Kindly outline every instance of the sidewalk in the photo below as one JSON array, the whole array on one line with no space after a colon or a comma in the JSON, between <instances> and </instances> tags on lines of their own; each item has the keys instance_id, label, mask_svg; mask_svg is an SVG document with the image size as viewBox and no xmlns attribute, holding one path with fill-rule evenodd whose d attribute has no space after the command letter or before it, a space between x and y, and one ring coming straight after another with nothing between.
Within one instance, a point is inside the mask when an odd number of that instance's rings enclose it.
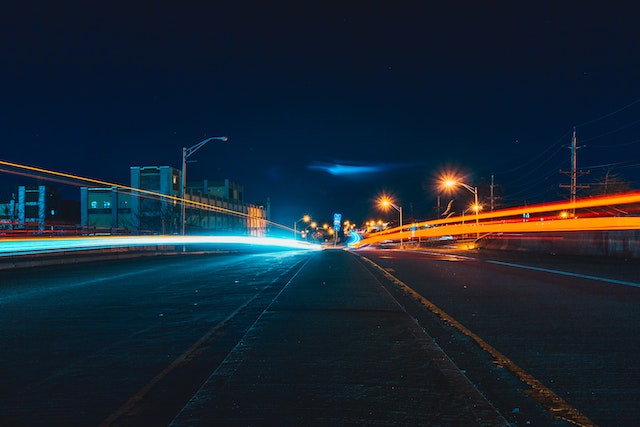
<instances>
[{"instance_id":1,"label":"sidewalk","mask_svg":"<svg viewBox=\"0 0 640 427\"><path fill-rule=\"evenodd\" d=\"M481 395L432 340L395 301L353 254L340 250L325 250L312 255L309 261L284 289L171 424L175 426L210 425L240 425L247 426L276 425L379 425L498 426L509 425Z\"/></svg>"}]
</instances>

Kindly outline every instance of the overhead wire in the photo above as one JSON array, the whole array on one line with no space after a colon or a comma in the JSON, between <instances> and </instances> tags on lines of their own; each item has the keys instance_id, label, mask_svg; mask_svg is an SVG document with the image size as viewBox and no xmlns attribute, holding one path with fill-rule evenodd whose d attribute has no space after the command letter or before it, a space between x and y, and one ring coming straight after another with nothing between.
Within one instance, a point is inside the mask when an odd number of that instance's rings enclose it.
<instances>
[{"instance_id":1,"label":"overhead wire","mask_svg":"<svg viewBox=\"0 0 640 427\"><path fill-rule=\"evenodd\" d=\"M504 174L508 174L516 171L526 167L530 164L536 161L559 143L567 136L570 135L570 131L568 131L564 134L540 153L536 156L525 162L520 164L514 168L501 171L500 173Z\"/></svg>"},{"instance_id":2,"label":"overhead wire","mask_svg":"<svg viewBox=\"0 0 640 427\"><path fill-rule=\"evenodd\" d=\"M540 162L535 166L529 169L526 173L518 175L518 177L510 180L511 183L516 183L521 181L527 179L537 171L547 165L547 163L551 162L555 155L557 155L564 147L560 146L549 156L547 158L544 162ZM561 162L563 163L566 161L564 160Z\"/></svg>"},{"instance_id":3,"label":"overhead wire","mask_svg":"<svg viewBox=\"0 0 640 427\"><path fill-rule=\"evenodd\" d=\"M616 148L623 147L640 143L640 139L637 139L632 141L624 143L608 145L592 145L594 144L589 145L589 147L596 148Z\"/></svg>"},{"instance_id":4,"label":"overhead wire","mask_svg":"<svg viewBox=\"0 0 640 427\"><path fill-rule=\"evenodd\" d=\"M527 172L519 175L508 181L518 187L518 191L509 193L508 199L514 199L526 193L532 199L545 195L553 189L550 187L544 191L539 191L535 194L531 195L529 191L541 188L540 179L527 185L516 185L520 182L531 177L535 173L549 164L562 149L567 147L563 145L557 146L565 138L572 133L570 129L554 142L547 147L538 154L525 162L518 165L512 168L498 172L502 175L508 175L521 170L527 167ZM583 127L590 125L611 117L626 110L635 105L640 103L640 97L620 108L590 120L581 123L575 126L576 128ZM581 143L595 140L629 128L640 123L640 118L617 128L587 139L581 139ZM568 160L561 160L553 170L547 169L547 173L542 175L542 183L559 172L559 167ZM589 145L595 148L611 148L632 145L640 142L640 140L634 140L626 143L613 145ZM630 165L622 165L625 163L620 163L616 165L618 169L625 168L632 168L640 166L640 164ZM536 161L546 155L545 159L532 168L529 166ZM547 155L554 148L556 149L549 155Z\"/></svg>"},{"instance_id":5,"label":"overhead wire","mask_svg":"<svg viewBox=\"0 0 640 427\"><path fill-rule=\"evenodd\" d=\"M638 103L640 103L640 98L639 98L634 101L612 112L603 115L599 117L577 125L575 125L576 128L586 126L597 122L604 119L612 116L627 109L634 105Z\"/></svg>"},{"instance_id":6,"label":"overhead wire","mask_svg":"<svg viewBox=\"0 0 640 427\"><path fill-rule=\"evenodd\" d=\"M596 136L585 139L581 139L581 143L587 142L613 134L622 130L630 127L638 123L640 123L640 119L638 119L626 125L622 126L618 128L604 133ZM607 146L601 146L604 147L609 147Z\"/></svg>"}]
</instances>

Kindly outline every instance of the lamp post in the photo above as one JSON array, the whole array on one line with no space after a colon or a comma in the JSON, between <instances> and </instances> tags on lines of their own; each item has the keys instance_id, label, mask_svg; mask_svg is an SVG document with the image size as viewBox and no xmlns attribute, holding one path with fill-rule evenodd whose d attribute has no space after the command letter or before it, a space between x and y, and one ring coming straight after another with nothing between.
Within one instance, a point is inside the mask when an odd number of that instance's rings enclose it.
<instances>
[{"instance_id":1,"label":"lamp post","mask_svg":"<svg viewBox=\"0 0 640 427\"><path fill-rule=\"evenodd\" d=\"M308 215L304 215L303 217L295 221L294 222L294 240L297 240L297 223L301 221L303 221L307 223L310 221L310 216Z\"/></svg>"},{"instance_id":2,"label":"lamp post","mask_svg":"<svg viewBox=\"0 0 640 427\"><path fill-rule=\"evenodd\" d=\"M185 200L186 190L186 172L187 158L204 145L208 142L212 140L228 141L228 137L224 136L219 137L214 137L208 138L190 147L183 147L182 152L182 169L181 173L182 177L181 194L181 233L184 237L185 233L185 228L186 220L185 216L186 210Z\"/></svg>"},{"instance_id":3,"label":"lamp post","mask_svg":"<svg viewBox=\"0 0 640 427\"><path fill-rule=\"evenodd\" d=\"M402 236L403 230L403 220L402 207L400 206L396 206L390 199L386 197L382 197L379 202L381 207L385 209L391 207L398 211L399 213L400 238L400 247L403 248L403 240Z\"/></svg>"},{"instance_id":4,"label":"lamp post","mask_svg":"<svg viewBox=\"0 0 640 427\"><path fill-rule=\"evenodd\" d=\"M479 220L478 216L480 207L478 203L478 191L477 187L472 187L464 183L454 180L447 180L443 182L444 186L450 188L458 185L461 186L469 191L474 194L474 204L473 208L475 212L476 226L476 238L479 239Z\"/></svg>"}]
</instances>

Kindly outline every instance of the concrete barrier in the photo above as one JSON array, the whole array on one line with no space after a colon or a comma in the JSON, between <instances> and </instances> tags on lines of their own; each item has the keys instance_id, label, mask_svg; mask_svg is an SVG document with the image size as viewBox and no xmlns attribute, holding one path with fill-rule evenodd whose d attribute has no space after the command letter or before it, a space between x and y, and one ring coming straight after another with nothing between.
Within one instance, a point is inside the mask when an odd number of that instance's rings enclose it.
<instances>
[{"instance_id":1,"label":"concrete barrier","mask_svg":"<svg viewBox=\"0 0 640 427\"><path fill-rule=\"evenodd\" d=\"M29 254L0 257L0 270L6 270L22 268L31 268L45 266L82 263L133 258L148 256L168 255L181 253L173 246L159 246L153 245L151 246L125 247L104 249L69 251L54 253Z\"/></svg>"},{"instance_id":2,"label":"concrete barrier","mask_svg":"<svg viewBox=\"0 0 640 427\"><path fill-rule=\"evenodd\" d=\"M490 235L481 238L477 243L477 247L481 249L516 251L522 251L551 254L566 255L602 256L607 257L634 259L640 258L640 230L626 230L624 231L594 231L510 234Z\"/></svg>"}]
</instances>

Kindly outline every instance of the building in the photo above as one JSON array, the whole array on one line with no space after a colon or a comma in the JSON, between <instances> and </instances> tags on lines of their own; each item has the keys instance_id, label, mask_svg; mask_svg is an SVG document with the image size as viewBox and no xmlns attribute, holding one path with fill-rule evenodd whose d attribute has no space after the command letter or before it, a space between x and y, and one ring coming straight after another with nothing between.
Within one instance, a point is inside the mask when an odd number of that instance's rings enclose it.
<instances>
[{"instance_id":1,"label":"building","mask_svg":"<svg viewBox=\"0 0 640 427\"><path fill-rule=\"evenodd\" d=\"M182 233L181 220L181 171L168 166L147 166L145 167L131 167L131 188L81 188L81 225L91 230L115 233L153 234L178 234ZM222 233L261 236L266 235L266 226L270 210L269 206L260 206L244 203L243 186L226 180L188 183L185 198L188 202L185 211L185 229L188 234Z\"/></svg>"},{"instance_id":2,"label":"building","mask_svg":"<svg viewBox=\"0 0 640 427\"><path fill-rule=\"evenodd\" d=\"M180 228L180 205L178 200L181 194L181 171L168 166L149 166L145 167L130 167L131 188L144 190L144 192L132 191L131 196L131 211L132 231L137 234L144 233L177 234ZM169 196L162 197L158 195Z\"/></svg>"},{"instance_id":3,"label":"building","mask_svg":"<svg viewBox=\"0 0 640 427\"><path fill-rule=\"evenodd\" d=\"M3 229L20 230L36 230L41 231L48 227L52 227L59 222L61 202L57 188L43 185L37 186L18 186L17 197L14 193L9 203L0 206L0 221Z\"/></svg>"},{"instance_id":4,"label":"building","mask_svg":"<svg viewBox=\"0 0 640 427\"><path fill-rule=\"evenodd\" d=\"M7 203L0 203L0 230L12 230L17 227L17 220L16 222L17 214L16 205L15 194L12 194L11 200Z\"/></svg>"},{"instance_id":5,"label":"building","mask_svg":"<svg viewBox=\"0 0 640 427\"><path fill-rule=\"evenodd\" d=\"M81 187L80 208L80 224L83 230L94 231L112 234L126 234L132 232L133 225L131 211L131 194L129 190L121 189L117 187L107 188L93 188Z\"/></svg>"},{"instance_id":6,"label":"building","mask_svg":"<svg viewBox=\"0 0 640 427\"><path fill-rule=\"evenodd\" d=\"M46 230L61 232L73 232L79 220L77 202L62 199L60 191L57 187L41 185L34 186L17 186L17 193L13 193L9 202L0 204L0 229L7 230L16 230L30 232L38 232Z\"/></svg>"}]
</instances>

